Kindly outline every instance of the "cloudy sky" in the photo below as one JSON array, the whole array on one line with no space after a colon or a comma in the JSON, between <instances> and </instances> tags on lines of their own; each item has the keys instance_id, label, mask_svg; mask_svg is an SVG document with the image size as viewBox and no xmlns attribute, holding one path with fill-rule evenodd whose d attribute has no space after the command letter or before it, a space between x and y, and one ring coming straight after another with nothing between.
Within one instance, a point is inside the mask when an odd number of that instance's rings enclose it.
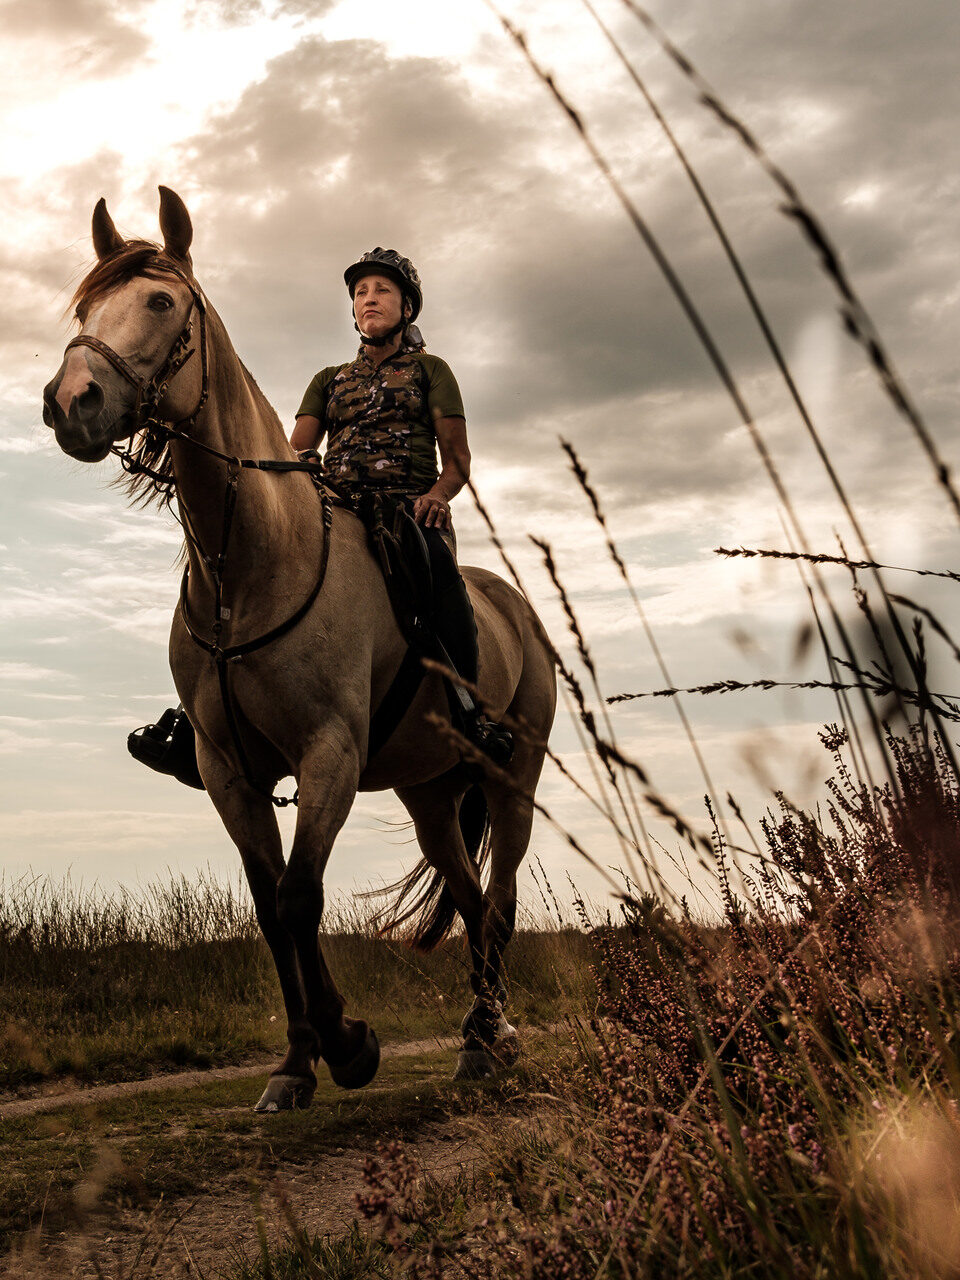
<instances>
[{"instance_id":1,"label":"cloudy sky","mask_svg":"<svg viewBox=\"0 0 960 1280\"><path fill-rule=\"evenodd\" d=\"M749 441L685 320L575 134L481 0L340 0L5 0L0 73L0 263L4 304L0 320L0 756L3 760L0 871L136 886L175 871L234 876L237 860L206 799L148 773L126 757L125 734L171 702L165 640L177 589L177 526L154 512L130 511L110 484L112 463L86 468L61 456L40 422L40 394L71 332L62 312L90 256L89 217L103 194L122 232L155 238L158 182L177 189L193 213L196 272L250 369L287 423L316 368L351 358L356 346L340 276L345 265L375 243L395 246L417 262L427 295L421 324L429 347L450 362L464 391L478 486L559 646L574 661L553 592L526 534L549 540L599 662L604 694L663 685L643 632L557 446L559 434L574 442L595 481L675 685L727 677L820 678L822 657L794 658L806 600L795 569L717 560L717 545L786 546L781 511ZM656 17L766 145L825 221L945 456L956 462L958 313L957 8L954 1L650 0ZM918 448L837 322L835 299L762 172L696 101L690 86L618 0L596 0L670 119L725 218L879 558L899 565L956 568L957 526ZM690 289L738 378L815 548L831 552L852 535L776 376L701 211L657 127L580 0L512 0L507 11L578 110ZM829 700L781 692L685 703L719 790L732 789L756 813L771 784L809 801L828 770L815 730L835 713ZM676 806L701 825L703 785L671 704L631 703L610 712L617 735ZM328 881L339 890L392 878L414 855L390 795L359 802L331 862ZM621 860L615 839L587 802L549 770L541 798L605 866ZM594 896L603 886L543 823L533 843L558 889L568 874ZM455 506L463 562L498 565L477 517L464 497ZM957 621L952 594L899 574L890 583ZM576 775L593 785L570 721L561 713L553 743ZM676 837L653 821L670 882ZM942 688L957 693L955 669L938 657Z\"/></svg>"}]
</instances>

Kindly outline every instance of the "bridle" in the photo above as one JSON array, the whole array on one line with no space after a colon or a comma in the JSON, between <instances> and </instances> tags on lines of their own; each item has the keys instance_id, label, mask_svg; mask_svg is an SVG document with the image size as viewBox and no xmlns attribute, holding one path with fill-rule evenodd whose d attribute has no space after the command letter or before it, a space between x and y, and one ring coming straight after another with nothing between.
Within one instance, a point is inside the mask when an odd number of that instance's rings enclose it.
<instances>
[{"instance_id":1,"label":"bridle","mask_svg":"<svg viewBox=\"0 0 960 1280\"><path fill-rule=\"evenodd\" d=\"M131 436L141 429L161 428L172 434L189 429L194 424L206 401L208 394L208 376L206 310L204 298L198 286L181 270L170 262L161 264L162 270L179 278L189 290L193 300L184 325L160 366L150 379L145 379L115 350L98 338L81 333L67 344L66 350L81 346L89 347L105 358L137 392L133 411L134 419ZM197 349L189 346L192 333L192 320L194 309L199 317L200 338L201 386L198 402L191 414L175 423L172 428L159 419L159 405L172 379L186 364ZM114 445L111 451L123 458L125 452Z\"/></svg>"},{"instance_id":2,"label":"bridle","mask_svg":"<svg viewBox=\"0 0 960 1280\"><path fill-rule=\"evenodd\" d=\"M322 479L322 465L315 461L237 458L196 439L190 434L208 398L209 382L205 301L199 288L185 273L171 263L163 262L160 269L178 277L189 288L193 301L185 323L157 371L146 380L115 350L95 336L80 334L67 344L66 350L85 345L104 357L137 392L129 438L141 430L168 441L179 440L226 463L227 472L221 545L216 556L207 555L196 534L187 507L181 502L181 523L185 536L211 575L215 586L212 640L205 639L196 629L188 609L189 567L185 568L180 591L180 615L191 639L214 659L225 717L244 781L279 807L298 804L298 791L291 797L279 797L254 777L241 739L228 676L229 665L283 637L304 618L318 598L326 576L331 541L332 507ZM318 492L322 509L323 543L317 580L307 598L287 620L262 635L242 644L224 647L221 642L223 623L231 615L223 600L223 580L237 495L238 478L243 470L309 473ZM162 420L159 407L170 383L198 348L190 346L193 312L198 314L201 384L198 401L191 414L171 424ZM111 449L128 475L145 475L162 484L170 480L144 464L129 449L114 444Z\"/></svg>"}]
</instances>

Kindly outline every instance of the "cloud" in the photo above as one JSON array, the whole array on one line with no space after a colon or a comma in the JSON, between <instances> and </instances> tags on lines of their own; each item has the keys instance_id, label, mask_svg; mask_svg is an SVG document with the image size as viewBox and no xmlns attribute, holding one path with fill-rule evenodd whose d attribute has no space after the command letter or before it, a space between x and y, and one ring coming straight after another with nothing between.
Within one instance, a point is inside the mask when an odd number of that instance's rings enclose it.
<instances>
[{"instance_id":1,"label":"cloud","mask_svg":"<svg viewBox=\"0 0 960 1280\"><path fill-rule=\"evenodd\" d=\"M49 446L48 442L37 434L0 437L0 453L24 454L44 452Z\"/></svg>"},{"instance_id":2,"label":"cloud","mask_svg":"<svg viewBox=\"0 0 960 1280\"><path fill-rule=\"evenodd\" d=\"M22 701L3 731L39 742L58 737L29 715L45 698L59 733L87 717L102 770L128 706L164 705L162 648L177 587L173 558L180 535L170 516L125 511L119 494L100 494L93 472L30 452L41 386L60 362L67 283L89 256L89 213L101 193L126 232L156 237L156 181L178 188L194 215L196 269L240 353L288 423L312 372L355 352L341 270L372 244L391 244L414 257L425 281L427 346L449 360L465 392L477 484L562 649L571 650L563 617L526 530L550 540L611 692L663 684L583 496L575 488L555 437L572 439L588 468L677 684L786 672L803 591L794 567L717 562L715 545L787 545L772 485L688 324L567 122L506 40L484 35L464 60L393 55L388 37L325 41L309 23L330 6L292 1L270 7L303 35L208 118L206 106L150 166L114 146L45 175L41 185L0 177L0 199L32 217L10 220L0 258L4 466L17 475L0 518L6 554L0 612L15 640L61 643L65 674L83 673L86 703L72 722L39 677L10 680ZM719 19L707 0L685 0L664 16L673 34L792 176L827 224L933 429L952 451L958 292L955 262L956 9L931 1L910 12L892 0L838 9L822 0L732 1ZM837 321L835 296L795 227L777 213L778 193L629 17L611 17L715 198L878 553L893 561L953 563L957 555L928 466ZM580 8L527 13L533 50L554 70L680 272L729 361L815 547L833 551L839 509L706 223L662 138ZM88 75L82 21L127 69L136 47L119 28L136 24L133 8L46 5L35 19L61 63L80 40L75 76ZM789 748L810 736L814 720L777 697L696 703L708 750L727 768L743 721L784 720ZM683 767L668 708L644 703L615 715L641 759L654 758L658 783L695 805L700 783ZM464 497L455 505L463 560L496 564L481 523ZM251 24L263 7L251 0L225 0L193 9L194 23ZM386 866L392 856L369 851L364 814L384 811L378 796L344 838L359 867ZM120 848L136 831L108 815L100 826ZM754 637L749 659L728 639L735 631Z\"/></svg>"},{"instance_id":3,"label":"cloud","mask_svg":"<svg viewBox=\"0 0 960 1280\"><path fill-rule=\"evenodd\" d=\"M0 661L0 681L14 683L69 679L70 677L64 672L21 661Z\"/></svg>"},{"instance_id":4,"label":"cloud","mask_svg":"<svg viewBox=\"0 0 960 1280\"><path fill-rule=\"evenodd\" d=\"M201 831L208 835L219 830L219 820L212 810L178 814L168 810L158 811L79 808L47 812L26 808L7 815L5 825L12 847L21 842L37 842L37 831L43 832L38 851L41 855L55 854L59 863L72 857L106 852L127 859L134 850L169 850L179 840L193 838Z\"/></svg>"},{"instance_id":5,"label":"cloud","mask_svg":"<svg viewBox=\"0 0 960 1280\"><path fill-rule=\"evenodd\" d=\"M211 21L211 13L218 20L228 25L239 24L245 25L254 23L259 19L278 14L314 20L333 8L337 0L272 0L272 4L265 0L194 0L186 9L187 21L201 21L207 23Z\"/></svg>"},{"instance_id":6,"label":"cloud","mask_svg":"<svg viewBox=\"0 0 960 1280\"><path fill-rule=\"evenodd\" d=\"M30 56L55 54L59 61L59 74L93 76L105 73L115 74L149 53L151 40L137 24L137 17L147 5L130 0L121 5L104 5L96 0L8 0L4 6L4 26L7 39L22 41L36 47Z\"/></svg>"}]
</instances>

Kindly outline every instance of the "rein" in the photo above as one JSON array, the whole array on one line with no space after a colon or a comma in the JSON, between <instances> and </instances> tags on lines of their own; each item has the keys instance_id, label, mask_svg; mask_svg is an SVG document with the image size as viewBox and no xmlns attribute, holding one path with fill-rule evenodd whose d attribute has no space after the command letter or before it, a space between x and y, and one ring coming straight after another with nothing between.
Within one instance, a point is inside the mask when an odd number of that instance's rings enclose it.
<instances>
[{"instance_id":1,"label":"rein","mask_svg":"<svg viewBox=\"0 0 960 1280\"><path fill-rule=\"evenodd\" d=\"M193 303L185 324L157 372L149 379L142 378L120 354L96 337L80 334L69 342L65 350L86 345L105 358L137 391L131 436L142 430L169 440L179 440L227 465L223 528L220 550L215 558L208 556L190 527L191 520L185 506L181 523L187 538L212 574L215 590L212 641L203 638L190 617L187 606L189 569L184 570L180 593L180 613L189 637L215 661L225 717L244 781L279 808L298 803L298 791L291 797L279 797L255 779L242 743L228 675L229 665L281 638L302 621L318 598L326 576L330 550L332 511L330 500L321 483L322 467L318 462L239 458L223 452L189 435L207 401L209 389L206 320L206 309L201 291L187 275L171 264L163 263L161 268L179 277L191 292ZM323 529L323 544L317 580L306 600L285 621L260 636L239 645L221 646L223 621L231 616L222 599L223 578L237 496L238 477L244 469L280 473L309 472L320 497ZM199 316L201 385L198 401L192 413L170 425L160 419L159 406L170 382L192 356L196 348L189 347L194 309ZM111 449L128 475L143 475L167 485L170 479L144 465L129 449L114 445Z\"/></svg>"}]
</instances>

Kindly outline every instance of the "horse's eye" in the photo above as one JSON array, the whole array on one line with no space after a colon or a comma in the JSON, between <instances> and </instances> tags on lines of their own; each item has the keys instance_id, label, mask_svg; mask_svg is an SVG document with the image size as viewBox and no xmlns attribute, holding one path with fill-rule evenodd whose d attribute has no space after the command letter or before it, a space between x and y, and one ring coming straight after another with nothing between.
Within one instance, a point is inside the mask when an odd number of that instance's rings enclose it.
<instances>
[{"instance_id":1,"label":"horse's eye","mask_svg":"<svg viewBox=\"0 0 960 1280\"><path fill-rule=\"evenodd\" d=\"M173 305L173 300L169 295L161 293L153 294L148 303L149 308L158 312L164 312L170 309Z\"/></svg>"}]
</instances>

